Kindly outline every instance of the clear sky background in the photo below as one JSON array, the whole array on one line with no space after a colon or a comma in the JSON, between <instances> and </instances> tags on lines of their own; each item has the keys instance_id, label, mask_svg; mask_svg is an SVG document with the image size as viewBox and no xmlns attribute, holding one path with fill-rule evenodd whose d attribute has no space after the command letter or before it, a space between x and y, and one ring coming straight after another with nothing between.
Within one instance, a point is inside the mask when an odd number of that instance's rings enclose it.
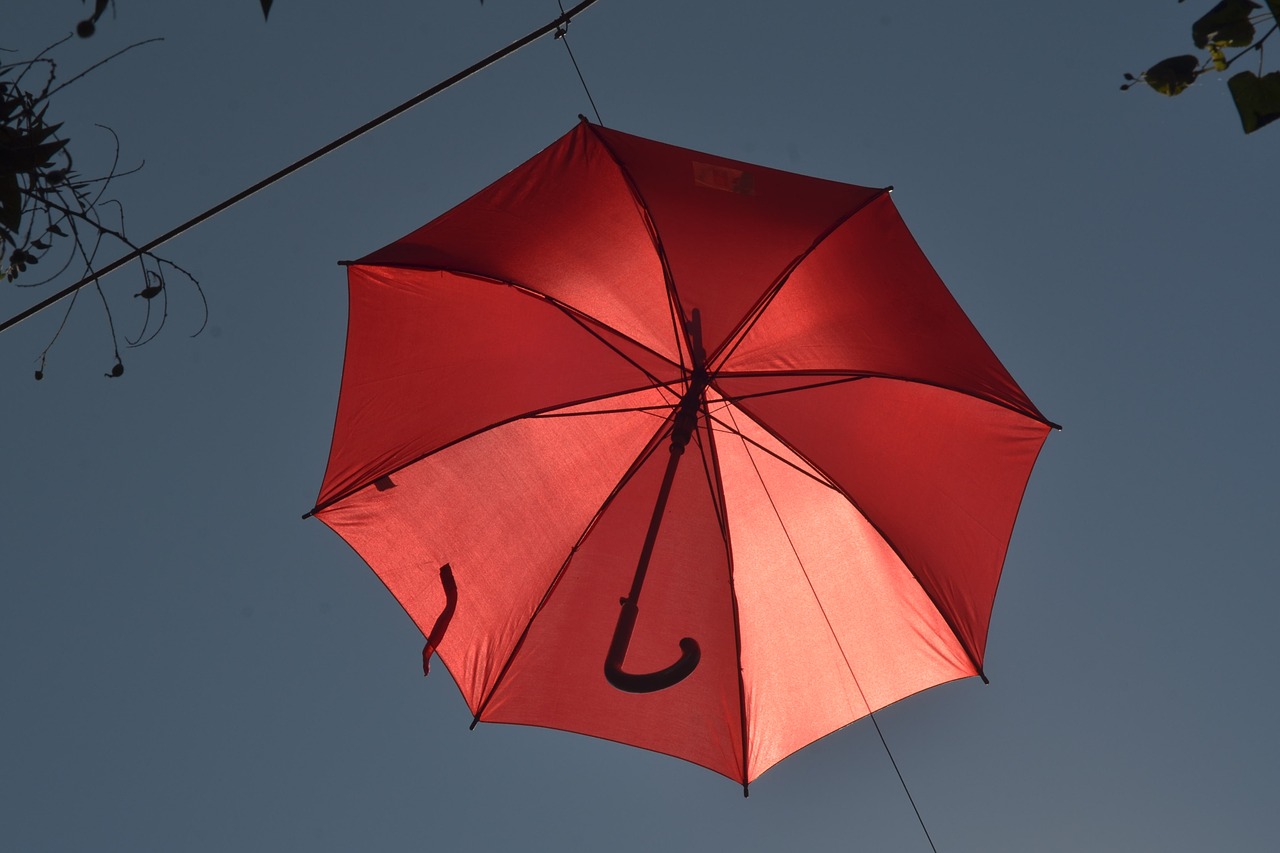
<instances>
[{"instance_id":1,"label":"clear sky background","mask_svg":"<svg viewBox=\"0 0 1280 853\"><path fill-rule=\"evenodd\" d=\"M1177 100L1118 88L1122 75L1189 48L1189 26L1210 0L1087 0L1073 3L601 0L572 24L569 38L607 126L674 144L841 181L897 187L894 200L945 282L1030 397L1066 431L1051 434L1024 500L993 617L986 663L990 686L971 678L907 699L877 716L940 852L1272 850L1280 780L1277 661L1277 399L1276 155L1280 126L1243 136L1222 79L1207 78ZM557 139L590 109L563 47L549 37L169 244L162 252L198 276L210 301L206 332L195 295L174 282L168 327L154 343L125 353L125 377L104 379L115 360L96 294L83 292L38 384L31 371L63 315L56 308L0 336L0 848L16 851L432 850L928 850L874 729L863 720L794 755L761 777L745 801L734 782L678 760L562 732L491 725L469 732L470 714L443 667L420 676L421 634L354 553L318 521L303 521L323 475L339 384L346 319L345 276L336 261L362 256L443 212ZM115 129L124 166L147 165L114 187L136 241L158 234L556 16L556 0L280 0L266 24L256 3L119 0L94 37L57 50L62 79L129 43L161 35L61 92L54 103L85 174L105 170ZM88 8L71 1L5 0L0 45L27 55L67 33ZM137 273L123 271L103 284L122 332L140 325ZM0 306L7 317L44 295L4 287Z\"/></svg>"}]
</instances>

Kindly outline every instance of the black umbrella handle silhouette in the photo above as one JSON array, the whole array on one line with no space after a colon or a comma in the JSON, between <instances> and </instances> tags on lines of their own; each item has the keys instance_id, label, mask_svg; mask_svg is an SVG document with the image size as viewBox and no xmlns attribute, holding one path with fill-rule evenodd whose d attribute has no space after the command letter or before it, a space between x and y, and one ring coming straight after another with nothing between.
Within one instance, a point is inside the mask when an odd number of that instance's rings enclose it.
<instances>
[{"instance_id":1,"label":"black umbrella handle silhouette","mask_svg":"<svg viewBox=\"0 0 1280 853\"><path fill-rule=\"evenodd\" d=\"M440 577L446 600L445 605L441 613L437 618L423 648L422 657L424 677L429 674L431 656L438 647L443 638L456 609L458 597L456 584L450 564L446 562L439 570Z\"/></svg>"},{"instance_id":2,"label":"black umbrella handle silhouette","mask_svg":"<svg viewBox=\"0 0 1280 853\"><path fill-rule=\"evenodd\" d=\"M694 309L688 327L692 341L693 369L688 388L677 407L671 436L670 455L640 555L630 592L621 602L622 608L605 663L605 678L617 689L632 693L647 693L659 691L675 685L691 674L700 661L700 647L694 639L687 637L680 639L681 656L675 663L652 673L628 673L622 669L638 614L638 600L681 456L695 429L704 391L709 381L701 339L699 310Z\"/></svg>"}]
</instances>

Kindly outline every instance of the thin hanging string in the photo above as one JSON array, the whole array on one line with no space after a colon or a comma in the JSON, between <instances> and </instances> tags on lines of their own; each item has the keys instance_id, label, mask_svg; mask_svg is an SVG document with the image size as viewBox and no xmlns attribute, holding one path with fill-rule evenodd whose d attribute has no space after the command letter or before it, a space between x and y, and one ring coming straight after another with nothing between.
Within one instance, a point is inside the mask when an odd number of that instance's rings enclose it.
<instances>
[{"instance_id":1,"label":"thin hanging string","mask_svg":"<svg viewBox=\"0 0 1280 853\"><path fill-rule=\"evenodd\" d=\"M563 43L594 113L598 124L604 126L602 119L569 44L568 37L568 23L566 19L565 24L557 28L555 38ZM563 3L557 0L562 16L564 15Z\"/></svg>"},{"instance_id":2,"label":"thin hanging string","mask_svg":"<svg viewBox=\"0 0 1280 853\"><path fill-rule=\"evenodd\" d=\"M846 664L855 686L868 710L867 715L870 719L912 808L919 824L933 853L937 853L937 849L900 769L875 716L858 679L846 656ZM825 609L822 609L825 617Z\"/></svg>"},{"instance_id":3,"label":"thin hanging string","mask_svg":"<svg viewBox=\"0 0 1280 853\"><path fill-rule=\"evenodd\" d=\"M738 427L732 411L727 409L732 426L731 430L743 441L747 456L753 467L760 485L773 509L776 518L797 562L800 566L819 609L830 630L857 690L867 710L867 715L871 720L902 787L912 807L919 824L933 853L937 853L937 849L911 793L899 768L864 691L842 644L838 638L826 610L813 587L790 533L756 463L755 455L751 452L751 445Z\"/></svg>"},{"instance_id":4,"label":"thin hanging string","mask_svg":"<svg viewBox=\"0 0 1280 853\"><path fill-rule=\"evenodd\" d=\"M584 0L566 12L562 10L560 16L463 70L278 171L264 179L143 245L135 247L129 252L37 304L0 323L1 333L80 290L130 262L150 253L163 244L348 143L511 54L548 33L561 31L574 16L594 4L597 0Z\"/></svg>"},{"instance_id":5,"label":"thin hanging string","mask_svg":"<svg viewBox=\"0 0 1280 853\"><path fill-rule=\"evenodd\" d=\"M933 853L937 853L937 849L898 765L895 759L862 687L846 656L846 664L851 677L868 711L867 715L871 720L878 736L912 808L919 824ZM787 532L788 541L791 537ZM843 646L840 653L844 654ZM823 608L824 619L826 614Z\"/></svg>"},{"instance_id":6,"label":"thin hanging string","mask_svg":"<svg viewBox=\"0 0 1280 853\"><path fill-rule=\"evenodd\" d=\"M933 853L937 853L937 849L930 835L902 774L895 760L873 712L871 712L868 705L868 714L896 773L905 792ZM858 685L858 689L861 694L862 690L858 682L856 676L854 676L855 685ZM865 703L865 694L863 698Z\"/></svg>"}]
</instances>

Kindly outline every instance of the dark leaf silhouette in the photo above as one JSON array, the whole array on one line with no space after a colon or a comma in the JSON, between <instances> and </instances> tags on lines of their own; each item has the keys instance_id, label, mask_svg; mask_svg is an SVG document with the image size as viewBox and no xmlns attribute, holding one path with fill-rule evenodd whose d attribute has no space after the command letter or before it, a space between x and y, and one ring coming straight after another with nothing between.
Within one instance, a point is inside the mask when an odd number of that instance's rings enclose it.
<instances>
[{"instance_id":1,"label":"dark leaf silhouette","mask_svg":"<svg viewBox=\"0 0 1280 853\"><path fill-rule=\"evenodd\" d=\"M49 165L51 161L67 144L67 140L62 140L44 143L31 136L20 136L15 138L7 132L0 139L0 172L7 174L15 172L31 172Z\"/></svg>"},{"instance_id":2,"label":"dark leaf silhouette","mask_svg":"<svg viewBox=\"0 0 1280 853\"><path fill-rule=\"evenodd\" d=\"M1272 72L1260 77L1249 70L1232 76L1228 82L1245 134L1250 133L1280 118L1280 72Z\"/></svg>"},{"instance_id":3,"label":"dark leaf silhouette","mask_svg":"<svg viewBox=\"0 0 1280 853\"><path fill-rule=\"evenodd\" d=\"M1252 43L1255 32L1250 16L1254 10L1262 8L1259 4L1249 0L1222 0L1192 25L1193 42L1197 48L1205 49L1210 43L1223 47L1245 47Z\"/></svg>"},{"instance_id":4,"label":"dark leaf silhouette","mask_svg":"<svg viewBox=\"0 0 1280 853\"><path fill-rule=\"evenodd\" d=\"M22 200L18 181L18 177L16 173L5 172L0 175L0 230L0 237L9 238L9 232L17 232L21 226L22 216Z\"/></svg>"},{"instance_id":5,"label":"dark leaf silhouette","mask_svg":"<svg viewBox=\"0 0 1280 853\"><path fill-rule=\"evenodd\" d=\"M1280 102L1275 73L1264 75L1262 66L1264 45L1280 28L1280 0L1265 0L1266 8L1254 0L1221 0L1192 24L1192 40L1196 48L1206 51L1207 57L1188 55L1171 57L1154 65L1141 75L1125 74L1120 90L1127 90L1142 80L1156 91L1169 96L1179 95L1201 75L1210 71L1225 72L1247 55L1257 55L1257 72L1238 73L1227 82L1247 135L1280 117ZM1271 23L1259 37L1257 28L1267 23ZM1229 56L1227 50L1238 49Z\"/></svg>"},{"instance_id":6,"label":"dark leaf silhouette","mask_svg":"<svg viewBox=\"0 0 1280 853\"><path fill-rule=\"evenodd\" d=\"M1177 95L1195 82L1199 61L1194 55L1180 55L1163 60L1150 68L1143 75L1143 79L1156 91L1169 96Z\"/></svg>"},{"instance_id":7,"label":"dark leaf silhouette","mask_svg":"<svg viewBox=\"0 0 1280 853\"><path fill-rule=\"evenodd\" d=\"M142 292L135 294L144 298L144 327L136 340L123 338L130 347L148 342L162 329L168 312L165 267L173 270L191 284L203 305L205 301L199 283L184 269L150 251L140 251L126 233L122 206L105 195L113 181L138 169L119 169L119 141L108 127L97 125L112 137L115 151L107 173L89 177L75 171L69 140L60 136L62 124L47 119L53 95L101 65L146 42L132 44L95 63L59 85L58 66L50 52L66 39L40 52L34 60L12 62L0 61L0 281L20 287L37 287L51 283L73 267L81 267L93 282L94 259L104 239L138 251L144 279ZM116 351L116 364L106 376L113 378L123 375L124 367L119 358L119 343L110 300L100 291L102 308ZM36 378L44 378L44 358L66 327L65 321L56 330L41 356ZM110 0L96 3L90 25L112 5ZM150 300L157 296L160 307L153 313Z\"/></svg>"}]
</instances>

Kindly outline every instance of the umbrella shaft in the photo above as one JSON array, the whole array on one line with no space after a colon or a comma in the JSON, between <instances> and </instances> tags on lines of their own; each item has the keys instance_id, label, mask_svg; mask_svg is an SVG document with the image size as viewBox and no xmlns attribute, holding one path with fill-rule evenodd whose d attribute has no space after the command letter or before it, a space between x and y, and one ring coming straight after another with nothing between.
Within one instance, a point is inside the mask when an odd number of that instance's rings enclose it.
<instances>
[{"instance_id":1,"label":"umbrella shaft","mask_svg":"<svg viewBox=\"0 0 1280 853\"><path fill-rule=\"evenodd\" d=\"M675 476L677 467L688 439L688 435L684 435L684 442L677 443L679 422L677 415L677 430L673 432L673 436L668 463L656 500L654 510L639 557L637 568L625 605L634 609L637 603L660 527Z\"/></svg>"},{"instance_id":2,"label":"umbrella shaft","mask_svg":"<svg viewBox=\"0 0 1280 853\"><path fill-rule=\"evenodd\" d=\"M655 506L640 554L636 572L631 589L626 601L634 606L637 602L671 491L679 462L696 426L703 393L708 383L708 378L704 369L699 365L695 369L688 388L677 407L672 430L669 459L655 502Z\"/></svg>"},{"instance_id":3,"label":"umbrella shaft","mask_svg":"<svg viewBox=\"0 0 1280 853\"><path fill-rule=\"evenodd\" d=\"M672 665L653 673L628 673L622 669L638 615L638 601L681 457L696 428L705 390L709 382L701 339L700 312L695 308L686 328L690 335L690 349L693 361L689 384L674 413L668 462L660 485L653 512L640 553L630 592L621 602L622 608L605 663L605 677L615 687L626 692L647 693L665 689L681 681L691 673L700 660L700 650L696 641L688 637L680 639L681 658Z\"/></svg>"}]
</instances>

